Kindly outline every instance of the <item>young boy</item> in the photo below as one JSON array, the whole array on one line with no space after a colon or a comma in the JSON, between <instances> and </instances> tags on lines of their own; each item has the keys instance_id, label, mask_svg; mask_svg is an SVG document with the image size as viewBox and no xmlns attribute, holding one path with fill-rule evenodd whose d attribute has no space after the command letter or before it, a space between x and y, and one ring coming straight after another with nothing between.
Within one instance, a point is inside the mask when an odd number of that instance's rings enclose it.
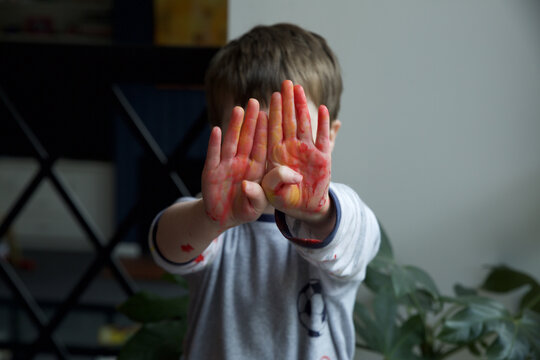
<instances>
[{"instance_id":1,"label":"young boy","mask_svg":"<svg viewBox=\"0 0 540 360\"><path fill-rule=\"evenodd\" d=\"M210 64L206 80L210 121L213 125L202 180L202 199L181 199L157 216L150 231L150 246L156 262L170 272L181 274L188 280L190 293L189 326L184 345L185 357L191 359L352 359L355 347L355 336L352 315L357 289L364 277L367 264L376 254L380 238L378 224L373 214L350 187L330 182L331 152L341 123L337 119L342 85L339 63L323 38L294 25L280 24L272 26L258 26L221 49ZM245 111L239 106L247 103Z\"/></svg>"}]
</instances>

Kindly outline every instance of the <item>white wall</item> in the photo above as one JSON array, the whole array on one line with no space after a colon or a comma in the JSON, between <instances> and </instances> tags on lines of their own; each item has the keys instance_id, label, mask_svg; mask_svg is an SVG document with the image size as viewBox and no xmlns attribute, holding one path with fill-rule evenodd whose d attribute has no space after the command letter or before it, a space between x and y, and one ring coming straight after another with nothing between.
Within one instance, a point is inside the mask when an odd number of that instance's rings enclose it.
<instances>
[{"instance_id":1,"label":"white wall","mask_svg":"<svg viewBox=\"0 0 540 360\"><path fill-rule=\"evenodd\" d=\"M326 37L340 59L343 68L345 89L340 117L343 125L334 154L334 180L350 184L374 210L392 238L397 256L402 262L419 265L430 272L445 292L449 292L456 281L476 285L486 273L484 265L504 262L524 270L540 279L540 2L492 0L401 1L229 0L229 38L235 38L258 23L294 22Z\"/></svg>"}]
</instances>

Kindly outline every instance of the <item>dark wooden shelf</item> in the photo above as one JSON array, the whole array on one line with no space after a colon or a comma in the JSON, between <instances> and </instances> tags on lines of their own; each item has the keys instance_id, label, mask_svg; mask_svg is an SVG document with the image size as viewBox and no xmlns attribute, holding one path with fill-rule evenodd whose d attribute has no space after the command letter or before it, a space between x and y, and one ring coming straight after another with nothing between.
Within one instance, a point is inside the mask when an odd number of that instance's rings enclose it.
<instances>
[{"instance_id":1,"label":"dark wooden shelf","mask_svg":"<svg viewBox=\"0 0 540 360\"><path fill-rule=\"evenodd\" d=\"M0 80L1 84L30 79L47 79L53 77L80 79L92 79L92 81L164 84L202 87L205 71L212 57L219 48L210 47L164 47L140 45L101 45L12 42L0 42Z\"/></svg>"}]
</instances>

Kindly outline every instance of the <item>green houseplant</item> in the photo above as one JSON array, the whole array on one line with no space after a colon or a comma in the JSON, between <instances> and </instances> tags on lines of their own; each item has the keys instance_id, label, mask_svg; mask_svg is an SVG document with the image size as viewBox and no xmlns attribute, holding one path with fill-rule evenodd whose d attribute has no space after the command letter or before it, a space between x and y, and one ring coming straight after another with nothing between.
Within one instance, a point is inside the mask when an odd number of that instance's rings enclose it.
<instances>
[{"instance_id":1,"label":"green houseplant","mask_svg":"<svg viewBox=\"0 0 540 360\"><path fill-rule=\"evenodd\" d=\"M165 273L164 280L177 284L185 290L186 295L170 298L165 298L146 292L140 292L132 296L118 307L118 311L124 314L131 320L140 324L139 328L124 344L118 356L118 360L151 360L155 359L166 360L178 360L182 352L183 340L187 326L187 310L188 306L187 283L179 276Z\"/></svg>"},{"instance_id":2,"label":"green houseplant","mask_svg":"<svg viewBox=\"0 0 540 360\"><path fill-rule=\"evenodd\" d=\"M463 350L479 358L498 359L540 359L540 284L530 276L505 266L493 267L481 286L474 289L456 285L455 296L441 295L432 279L424 270L414 266L399 264L394 258L390 242L383 230L381 246L378 254L368 267L364 285L373 295L370 303L356 303L354 318L357 335L357 347L381 354L385 360L432 359L443 359ZM138 293L119 306L118 310L132 320L141 324L140 328L124 345L119 355L119 360L178 359L181 354L183 337L186 329L187 295L170 299L165 299L149 293ZM513 292L519 289L521 294L517 308L514 312L495 299L493 295ZM167 274L165 278L187 289L185 282L179 277Z\"/></svg>"},{"instance_id":3,"label":"green houseplant","mask_svg":"<svg viewBox=\"0 0 540 360\"><path fill-rule=\"evenodd\" d=\"M402 266L395 261L389 240L383 230L380 252L368 267L364 284L371 291L373 298L370 304L357 304L354 314L358 340L357 346L383 355L384 359L442 359L447 358L459 351L465 350L480 358L497 359L540 359L540 284L530 276L505 266L494 266L480 287L473 289L455 285L455 296L441 295L432 279L424 270L414 266ZM498 295L514 292L519 289L521 294L516 310L512 311L495 299Z\"/></svg>"}]
</instances>

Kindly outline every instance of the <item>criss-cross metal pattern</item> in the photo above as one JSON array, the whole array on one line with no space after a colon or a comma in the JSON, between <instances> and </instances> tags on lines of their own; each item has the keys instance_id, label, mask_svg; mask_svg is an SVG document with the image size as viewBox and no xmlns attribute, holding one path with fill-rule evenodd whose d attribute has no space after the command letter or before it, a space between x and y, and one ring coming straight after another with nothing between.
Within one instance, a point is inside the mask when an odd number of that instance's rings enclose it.
<instances>
[{"instance_id":1,"label":"criss-cross metal pattern","mask_svg":"<svg viewBox=\"0 0 540 360\"><path fill-rule=\"evenodd\" d=\"M39 162L39 169L13 203L0 225L0 240L4 236L35 192L42 181L46 179L50 180L56 192L65 204L94 248L95 256L62 303L48 320L36 300L8 261L0 256L0 274L16 300L20 303L38 332L38 336L31 346L26 346L22 349L15 349L16 359L33 358L40 352L52 352L60 359L69 359L71 355L69 348L54 334L63 321L79 302L82 295L105 266L110 268L113 276L128 297L137 291L137 286L116 258L112 255L115 248L139 218L144 205L140 199L120 222L111 238L107 239L102 235L77 198L53 166L56 159L52 157L39 139L39 134L35 134L13 103L4 89L0 86L0 106L4 106L31 148L35 159ZM168 158L154 139L118 85L112 83L110 94L116 105L122 119L147 154L164 169L180 195L189 196L188 189ZM205 125L205 115L201 114L200 118L191 126L183 140L177 147L170 158L176 160L181 152L188 148Z\"/></svg>"}]
</instances>

